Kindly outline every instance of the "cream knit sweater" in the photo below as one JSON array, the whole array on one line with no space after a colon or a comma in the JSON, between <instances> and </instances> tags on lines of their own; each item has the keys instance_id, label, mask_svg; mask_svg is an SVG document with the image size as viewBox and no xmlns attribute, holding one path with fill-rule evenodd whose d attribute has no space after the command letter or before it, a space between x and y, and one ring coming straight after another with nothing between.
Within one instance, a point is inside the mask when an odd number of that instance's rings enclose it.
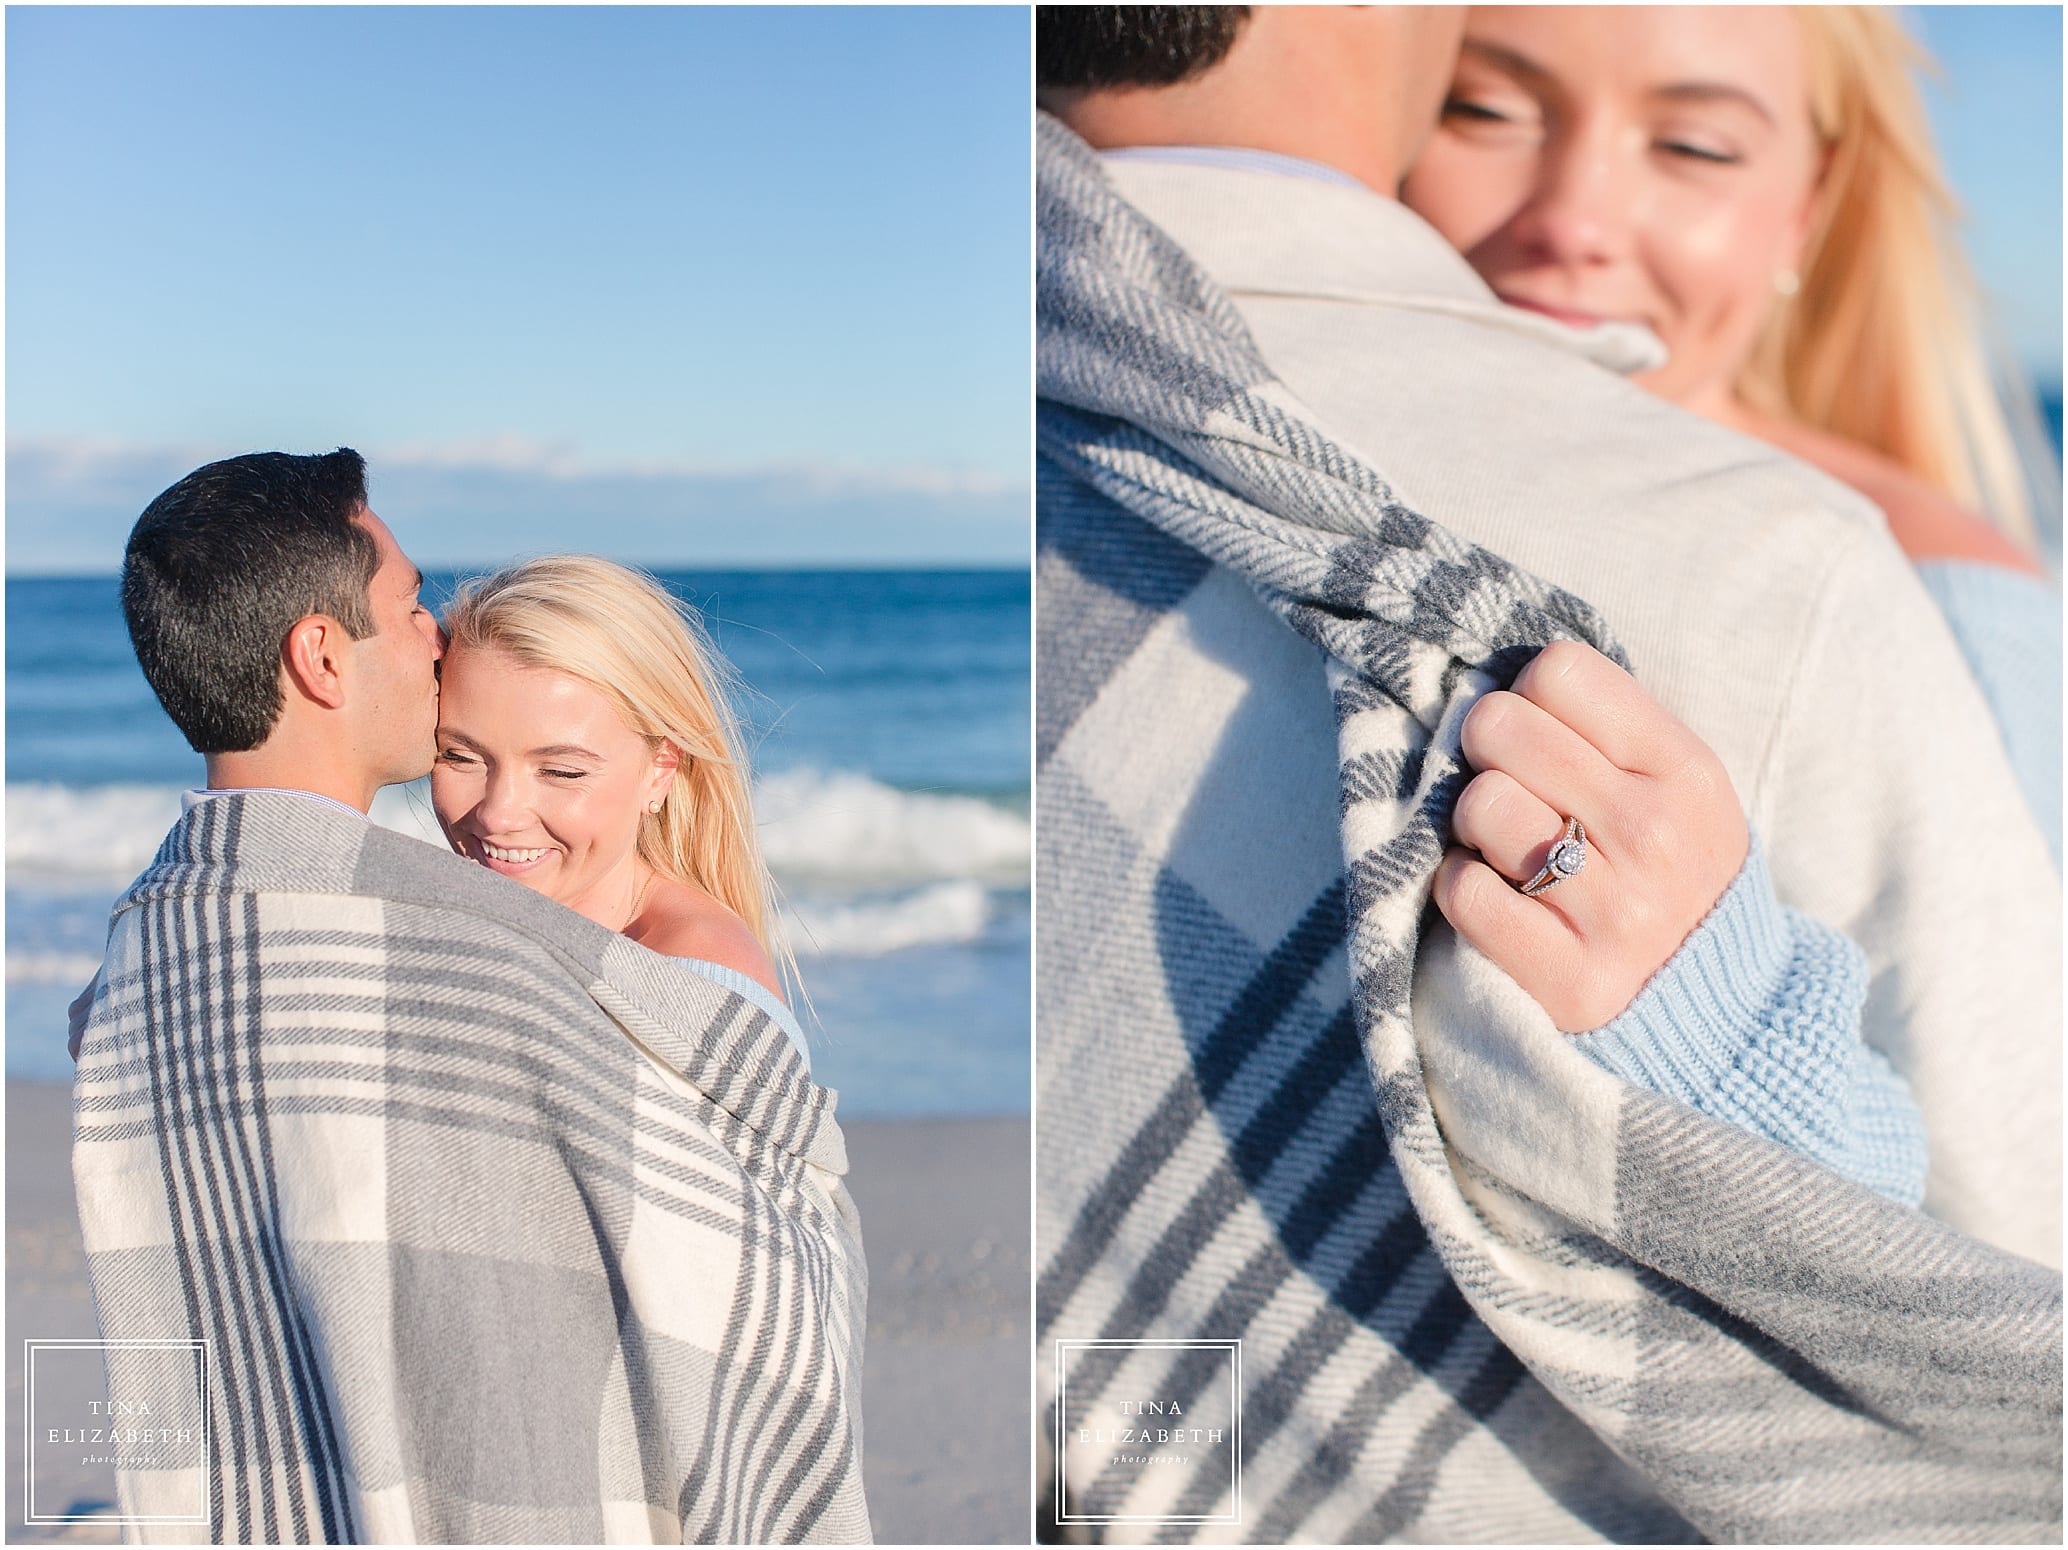
<instances>
[{"instance_id":1,"label":"cream knit sweater","mask_svg":"<svg viewBox=\"0 0 2068 1550\"><path fill-rule=\"evenodd\" d=\"M1964 1231L2049 1264L2059 1265L2061 903L2053 870L1984 704L1940 616L1872 508L1847 489L1768 448L1677 411L1605 370L1625 348L1501 307L1457 255L1409 211L1366 191L1270 172L1118 159L1107 164L1116 189L1174 237L1234 299L1265 358L1335 438L1384 469L1403 499L1460 534L1595 603L1627 648L1647 689L1714 747L1762 836L1780 900L1848 933L1867 955L1870 978L1863 1033L1909 1080L1926 1119L1931 1155L1925 1209ZM1490 1010L1538 1038L1550 1028L1540 1008L1479 955L1446 940L1441 924L1426 942L1414 995L1419 1043L1433 1053ZM1436 1093L1448 1126L1469 1146L1558 1149L1559 1137L1516 1132L1495 1088ZM1194 600L1196 650L1257 632L1264 608L1233 584ZM1334 734L1318 661L1310 690L1272 718L1327 750ZM1333 834L1335 801L1324 777L1310 794L1317 833ZM1284 833L1286 792L1280 789L1259 831ZM1528 383L1507 406L1503 384Z\"/></svg>"}]
</instances>

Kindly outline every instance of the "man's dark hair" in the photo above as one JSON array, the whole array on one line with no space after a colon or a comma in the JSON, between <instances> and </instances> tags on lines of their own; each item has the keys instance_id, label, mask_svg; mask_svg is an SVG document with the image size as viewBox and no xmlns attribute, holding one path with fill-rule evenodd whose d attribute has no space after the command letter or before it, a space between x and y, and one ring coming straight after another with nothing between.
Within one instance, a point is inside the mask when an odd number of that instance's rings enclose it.
<instances>
[{"instance_id":1,"label":"man's dark hair","mask_svg":"<svg viewBox=\"0 0 2068 1550\"><path fill-rule=\"evenodd\" d=\"M1115 87L1166 86L1198 76L1219 63L1231 49L1250 12L1249 6L1102 6L1036 5L1036 82L1039 88L1086 90Z\"/></svg>"},{"instance_id":2,"label":"man's dark hair","mask_svg":"<svg viewBox=\"0 0 2068 1550\"><path fill-rule=\"evenodd\" d=\"M319 456L255 453L208 464L178 481L147 505L128 538L122 574L122 606L137 659L162 705L197 753L250 751L264 743L282 711L281 646L295 621L314 612L335 617L354 640L376 633L368 589L381 559L376 539L356 518L367 506L364 459L354 450L344 448Z\"/></svg>"}]
</instances>

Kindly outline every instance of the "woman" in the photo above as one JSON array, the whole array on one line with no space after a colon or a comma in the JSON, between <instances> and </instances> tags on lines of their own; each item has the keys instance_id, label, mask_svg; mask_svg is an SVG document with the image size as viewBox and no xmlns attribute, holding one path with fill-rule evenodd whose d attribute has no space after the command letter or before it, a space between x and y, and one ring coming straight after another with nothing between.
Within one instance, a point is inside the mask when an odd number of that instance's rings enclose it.
<instances>
[{"instance_id":1,"label":"woman","mask_svg":"<svg viewBox=\"0 0 2068 1550\"><path fill-rule=\"evenodd\" d=\"M463 587L448 610L431 800L452 849L664 955L698 960L775 1018L803 1049L802 1033L784 1001L778 963L796 980L755 835L747 765L725 693L725 668L690 614L650 578L591 556L534 559Z\"/></svg>"},{"instance_id":2,"label":"woman","mask_svg":"<svg viewBox=\"0 0 2068 1550\"><path fill-rule=\"evenodd\" d=\"M2017 454L1978 344L1962 262L1943 232L1949 210L1908 69L1916 53L1890 15L1876 8L1474 7L1442 122L1402 187L1402 199L1457 247L1503 300L1578 327L1640 322L1666 344L1667 361L1636 379L1665 398L1806 459L1874 500L1946 615L1993 709L2033 811L2060 859L2058 601L2029 547L2034 527Z\"/></svg>"}]
</instances>

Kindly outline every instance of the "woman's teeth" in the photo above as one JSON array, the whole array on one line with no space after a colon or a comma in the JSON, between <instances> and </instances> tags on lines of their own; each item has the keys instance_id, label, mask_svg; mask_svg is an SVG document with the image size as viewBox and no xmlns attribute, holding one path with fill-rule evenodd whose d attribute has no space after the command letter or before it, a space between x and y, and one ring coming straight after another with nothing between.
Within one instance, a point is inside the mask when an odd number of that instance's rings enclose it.
<instances>
[{"instance_id":1,"label":"woman's teeth","mask_svg":"<svg viewBox=\"0 0 2068 1550\"><path fill-rule=\"evenodd\" d=\"M540 859L548 853L546 849L507 849L481 841L482 848L487 857L507 863L529 863Z\"/></svg>"}]
</instances>

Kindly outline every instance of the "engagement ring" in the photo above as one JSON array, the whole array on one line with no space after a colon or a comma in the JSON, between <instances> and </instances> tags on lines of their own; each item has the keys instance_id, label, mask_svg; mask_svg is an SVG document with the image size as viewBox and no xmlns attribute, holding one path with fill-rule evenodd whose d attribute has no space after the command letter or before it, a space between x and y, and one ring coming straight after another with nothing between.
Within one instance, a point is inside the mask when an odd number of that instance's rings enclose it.
<instances>
[{"instance_id":1,"label":"engagement ring","mask_svg":"<svg viewBox=\"0 0 2068 1550\"><path fill-rule=\"evenodd\" d=\"M1585 866L1587 854L1584 828L1576 818L1568 817L1560 837L1553 845L1541 870L1528 881L1519 886L1522 894L1533 897L1545 892L1567 878L1577 875Z\"/></svg>"}]
</instances>

